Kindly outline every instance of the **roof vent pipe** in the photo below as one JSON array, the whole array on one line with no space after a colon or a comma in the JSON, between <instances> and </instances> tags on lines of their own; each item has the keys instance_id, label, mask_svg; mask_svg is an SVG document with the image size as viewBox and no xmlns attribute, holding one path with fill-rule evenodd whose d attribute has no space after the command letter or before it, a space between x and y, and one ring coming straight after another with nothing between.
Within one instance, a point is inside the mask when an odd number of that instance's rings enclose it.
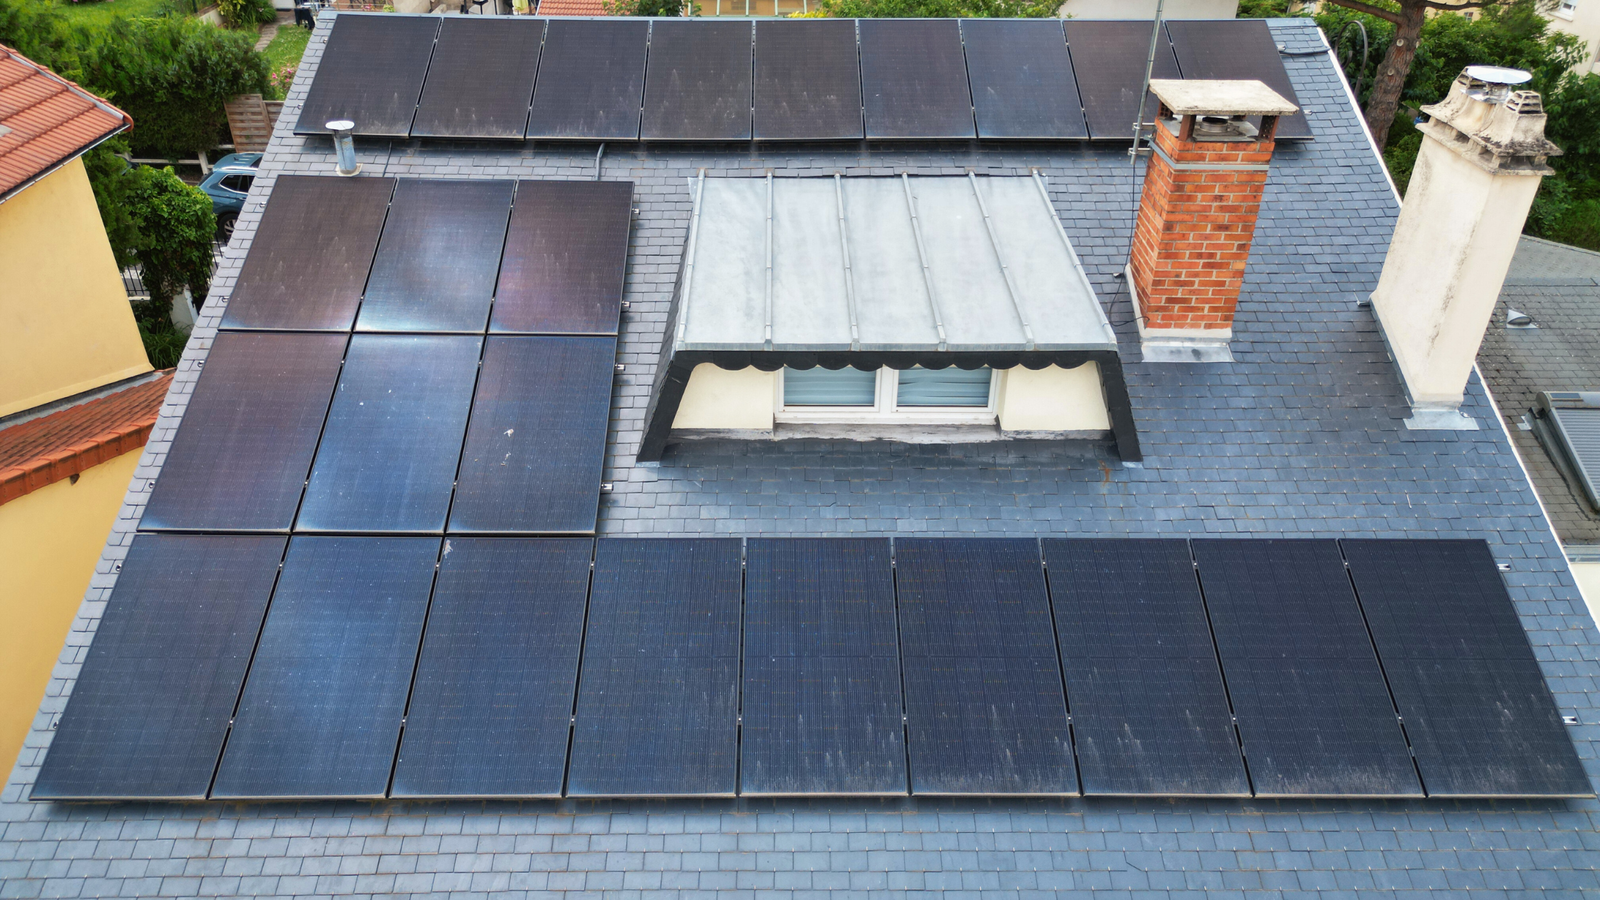
<instances>
[{"instance_id":1,"label":"roof vent pipe","mask_svg":"<svg viewBox=\"0 0 1600 900\"><path fill-rule=\"evenodd\" d=\"M336 156L336 172L342 176L352 176L358 173L361 167L356 158L353 138L354 122L350 120L335 120L326 123L325 127L332 133Z\"/></svg>"}]
</instances>

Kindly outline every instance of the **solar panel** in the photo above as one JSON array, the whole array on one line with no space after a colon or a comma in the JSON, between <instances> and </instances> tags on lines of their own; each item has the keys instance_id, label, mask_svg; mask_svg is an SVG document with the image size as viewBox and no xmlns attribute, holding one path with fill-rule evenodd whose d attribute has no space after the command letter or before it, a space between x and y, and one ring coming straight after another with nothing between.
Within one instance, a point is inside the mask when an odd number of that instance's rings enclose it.
<instances>
[{"instance_id":1,"label":"solar panel","mask_svg":"<svg viewBox=\"0 0 1600 900\"><path fill-rule=\"evenodd\" d=\"M1149 55L1153 24L1147 21L1067 20L1064 27L1090 138L1131 141L1133 123L1139 115L1139 90L1143 84ZM1151 78L1176 79L1181 77L1169 38L1163 30L1157 37ZM1145 122L1155 121L1159 111L1159 100L1147 92L1143 116Z\"/></svg>"},{"instance_id":2,"label":"solar panel","mask_svg":"<svg viewBox=\"0 0 1600 900\"><path fill-rule=\"evenodd\" d=\"M513 181L443 181L406 179L399 181L378 246L356 328L365 331L483 331L487 322L513 197Z\"/></svg>"},{"instance_id":3,"label":"solar panel","mask_svg":"<svg viewBox=\"0 0 1600 900\"><path fill-rule=\"evenodd\" d=\"M491 337L486 347L449 522L450 532L590 533L594 532L604 463L615 356L614 337Z\"/></svg>"},{"instance_id":4,"label":"solar panel","mask_svg":"<svg viewBox=\"0 0 1600 900\"><path fill-rule=\"evenodd\" d=\"M950 19L869 19L860 20L860 68L867 138L976 138L974 120L959 23Z\"/></svg>"},{"instance_id":5,"label":"solar panel","mask_svg":"<svg viewBox=\"0 0 1600 900\"><path fill-rule=\"evenodd\" d=\"M388 786L440 547L438 538L295 537L291 541L212 791L213 799L253 798L382 797Z\"/></svg>"},{"instance_id":6,"label":"solar panel","mask_svg":"<svg viewBox=\"0 0 1600 900\"><path fill-rule=\"evenodd\" d=\"M752 74L752 25L745 21L676 21L661 19L652 24L641 135L644 140L704 141L747 140L751 137Z\"/></svg>"},{"instance_id":7,"label":"solar panel","mask_svg":"<svg viewBox=\"0 0 1600 900\"><path fill-rule=\"evenodd\" d=\"M741 794L905 794L907 785L893 579L888 539L752 539L748 540L743 660Z\"/></svg>"},{"instance_id":8,"label":"solar panel","mask_svg":"<svg viewBox=\"0 0 1600 900\"><path fill-rule=\"evenodd\" d=\"M559 797L566 760L593 545L589 539L467 539L450 539L441 560L390 794L395 797L498 796Z\"/></svg>"},{"instance_id":9,"label":"solar panel","mask_svg":"<svg viewBox=\"0 0 1600 900\"><path fill-rule=\"evenodd\" d=\"M525 133L544 31L544 21L535 19L450 16L443 21L410 135L414 137L438 137L488 139L522 139Z\"/></svg>"},{"instance_id":10,"label":"solar panel","mask_svg":"<svg viewBox=\"0 0 1600 900\"><path fill-rule=\"evenodd\" d=\"M1230 709L1187 542L1183 540L1048 539L1043 544L1080 773L1085 795L1249 796L1250 788L1231 721Z\"/></svg>"},{"instance_id":11,"label":"solar panel","mask_svg":"<svg viewBox=\"0 0 1600 900\"><path fill-rule=\"evenodd\" d=\"M1329 540L1196 540L1192 546L1251 780L1256 796L1421 796L1415 771L1336 542Z\"/></svg>"},{"instance_id":12,"label":"solar panel","mask_svg":"<svg viewBox=\"0 0 1600 900\"><path fill-rule=\"evenodd\" d=\"M631 220L632 182L600 181L520 181L510 222L490 326L493 332L617 334Z\"/></svg>"},{"instance_id":13,"label":"solar panel","mask_svg":"<svg viewBox=\"0 0 1600 900\"><path fill-rule=\"evenodd\" d=\"M352 341L297 520L296 531L442 532L457 468L479 357L481 337L358 335Z\"/></svg>"},{"instance_id":14,"label":"solar panel","mask_svg":"<svg viewBox=\"0 0 1600 900\"><path fill-rule=\"evenodd\" d=\"M966 63L979 138L1051 139L1088 137L1069 52L1058 19L997 19L962 20L960 24L965 46Z\"/></svg>"},{"instance_id":15,"label":"solar panel","mask_svg":"<svg viewBox=\"0 0 1600 900\"><path fill-rule=\"evenodd\" d=\"M733 795L736 788L741 552L738 539L614 539L598 541L568 780L568 796L648 796Z\"/></svg>"},{"instance_id":16,"label":"solar panel","mask_svg":"<svg viewBox=\"0 0 1600 900\"><path fill-rule=\"evenodd\" d=\"M407 138L422 88L440 21L433 17L340 13L335 22L294 131L298 134L326 134L326 122L345 118L354 122L357 135Z\"/></svg>"},{"instance_id":17,"label":"solar panel","mask_svg":"<svg viewBox=\"0 0 1600 900\"><path fill-rule=\"evenodd\" d=\"M550 19L526 132L527 139L586 139L633 140L638 138L650 22L557 18Z\"/></svg>"},{"instance_id":18,"label":"solar panel","mask_svg":"<svg viewBox=\"0 0 1600 900\"><path fill-rule=\"evenodd\" d=\"M1488 546L1481 541L1455 540L1404 541L1342 540L1351 575L1408 736L1429 797L1593 796L1594 790L1575 751Z\"/></svg>"},{"instance_id":19,"label":"solar panel","mask_svg":"<svg viewBox=\"0 0 1600 900\"><path fill-rule=\"evenodd\" d=\"M279 175L221 320L225 329L348 330L355 317L396 180L389 178L349 178Z\"/></svg>"},{"instance_id":20,"label":"solar panel","mask_svg":"<svg viewBox=\"0 0 1600 900\"><path fill-rule=\"evenodd\" d=\"M917 794L1065 794L1078 792L1065 700L1039 546L1035 539L896 539L895 561L912 791Z\"/></svg>"},{"instance_id":21,"label":"solar panel","mask_svg":"<svg viewBox=\"0 0 1600 900\"><path fill-rule=\"evenodd\" d=\"M758 20L755 27L753 136L757 140L816 140L861 139L863 135L861 85L854 20L833 20Z\"/></svg>"},{"instance_id":22,"label":"solar panel","mask_svg":"<svg viewBox=\"0 0 1600 900\"><path fill-rule=\"evenodd\" d=\"M1277 45L1266 22L1261 19L1230 19L1226 20L1167 20L1166 25L1183 77L1190 79L1257 79L1298 106L1299 102L1283 64ZM1303 111L1279 119L1276 135L1279 139L1308 139L1313 136L1305 115Z\"/></svg>"},{"instance_id":23,"label":"solar panel","mask_svg":"<svg viewBox=\"0 0 1600 900\"><path fill-rule=\"evenodd\" d=\"M210 784L284 549L284 537L265 536L136 535L133 540L30 795L33 800L108 799L204 799Z\"/></svg>"},{"instance_id":24,"label":"solar panel","mask_svg":"<svg viewBox=\"0 0 1600 900\"><path fill-rule=\"evenodd\" d=\"M347 338L341 334L222 333L217 335L163 466L166 476L158 479L140 522L141 529L246 530L287 531L293 519L338 376Z\"/></svg>"}]
</instances>

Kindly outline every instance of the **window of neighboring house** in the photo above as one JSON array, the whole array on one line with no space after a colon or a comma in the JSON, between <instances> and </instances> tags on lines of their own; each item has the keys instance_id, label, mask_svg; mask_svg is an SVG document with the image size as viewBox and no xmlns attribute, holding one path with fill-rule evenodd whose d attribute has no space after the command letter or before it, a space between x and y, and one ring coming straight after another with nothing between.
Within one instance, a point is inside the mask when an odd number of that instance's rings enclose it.
<instances>
[{"instance_id":1,"label":"window of neighboring house","mask_svg":"<svg viewBox=\"0 0 1600 900\"><path fill-rule=\"evenodd\" d=\"M780 400L777 421L792 423L848 423L893 422L927 424L992 424L996 419L997 372L988 368L965 370L953 367L937 370L914 368L901 371L886 368L868 372L855 369L828 370L818 366L807 370L785 368L779 381Z\"/></svg>"},{"instance_id":2,"label":"window of neighboring house","mask_svg":"<svg viewBox=\"0 0 1600 900\"><path fill-rule=\"evenodd\" d=\"M787 16L793 14L810 12L818 0L698 0L698 14L704 16Z\"/></svg>"},{"instance_id":3,"label":"window of neighboring house","mask_svg":"<svg viewBox=\"0 0 1600 900\"><path fill-rule=\"evenodd\" d=\"M1562 0L1557 7L1555 11L1557 15L1569 19L1573 18L1576 9L1578 4L1578 0Z\"/></svg>"},{"instance_id":4,"label":"window of neighboring house","mask_svg":"<svg viewBox=\"0 0 1600 900\"><path fill-rule=\"evenodd\" d=\"M228 190L243 194L248 192L253 181L253 177L248 175L237 174L225 176L220 182L220 185Z\"/></svg>"}]
</instances>

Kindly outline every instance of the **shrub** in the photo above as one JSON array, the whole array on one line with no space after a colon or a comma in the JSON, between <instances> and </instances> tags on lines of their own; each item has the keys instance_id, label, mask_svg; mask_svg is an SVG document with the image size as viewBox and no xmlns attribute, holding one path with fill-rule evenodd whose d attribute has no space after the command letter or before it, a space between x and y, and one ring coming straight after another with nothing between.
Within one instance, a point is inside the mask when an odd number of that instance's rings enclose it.
<instances>
[{"instance_id":1,"label":"shrub","mask_svg":"<svg viewBox=\"0 0 1600 900\"><path fill-rule=\"evenodd\" d=\"M818 7L826 16L852 18L883 17L973 18L986 17L1010 17L1041 18L1054 16L1059 6L1058 2L1035 2L1031 0L820 0Z\"/></svg>"},{"instance_id":2,"label":"shrub","mask_svg":"<svg viewBox=\"0 0 1600 900\"><path fill-rule=\"evenodd\" d=\"M218 11L225 23L231 28L244 28L260 24L267 24L276 20L276 11L270 0L217 0Z\"/></svg>"},{"instance_id":3,"label":"shrub","mask_svg":"<svg viewBox=\"0 0 1600 900\"><path fill-rule=\"evenodd\" d=\"M128 193L131 215L140 230L137 259L143 271L143 279L153 301L166 305L187 287L197 299L205 295L212 268L212 240L217 225L209 197L197 188L181 182L171 167L159 168L142 167L135 170L135 179Z\"/></svg>"}]
</instances>

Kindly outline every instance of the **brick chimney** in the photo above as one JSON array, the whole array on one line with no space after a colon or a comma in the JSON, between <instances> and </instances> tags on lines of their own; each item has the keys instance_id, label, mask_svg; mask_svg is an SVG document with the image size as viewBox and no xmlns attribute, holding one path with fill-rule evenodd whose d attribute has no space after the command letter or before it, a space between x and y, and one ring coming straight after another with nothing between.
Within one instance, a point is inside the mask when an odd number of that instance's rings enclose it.
<instances>
[{"instance_id":1,"label":"brick chimney","mask_svg":"<svg viewBox=\"0 0 1600 900\"><path fill-rule=\"evenodd\" d=\"M1372 294L1373 309L1400 372L1413 414L1406 424L1413 429L1476 429L1479 423L1459 411L1466 384L1541 177L1552 172L1545 160L1561 152L1544 137L1545 116L1538 93L1512 89L1531 77L1524 71L1472 65L1459 74L1443 102L1421 108L1432 119L1418 127L1425 134L1376 291Z\"/></svg>"},{"instance_id":2,"label":"brick chimney","mask_svg":"<svg viewBox=\"0 0 1600 900\"><path fill-rule=\"evenodd\" d=\"M1295 112L1298 108L1259 81L1152 80L1149 87L1161 103L1138 212L1128 276L1136 307L1145 362L1227 362L1235 308L1248 257L1273 149L1277 118ZM1262 116L1259 130L1247 119Z\"/></svg>"}]
</instances>

